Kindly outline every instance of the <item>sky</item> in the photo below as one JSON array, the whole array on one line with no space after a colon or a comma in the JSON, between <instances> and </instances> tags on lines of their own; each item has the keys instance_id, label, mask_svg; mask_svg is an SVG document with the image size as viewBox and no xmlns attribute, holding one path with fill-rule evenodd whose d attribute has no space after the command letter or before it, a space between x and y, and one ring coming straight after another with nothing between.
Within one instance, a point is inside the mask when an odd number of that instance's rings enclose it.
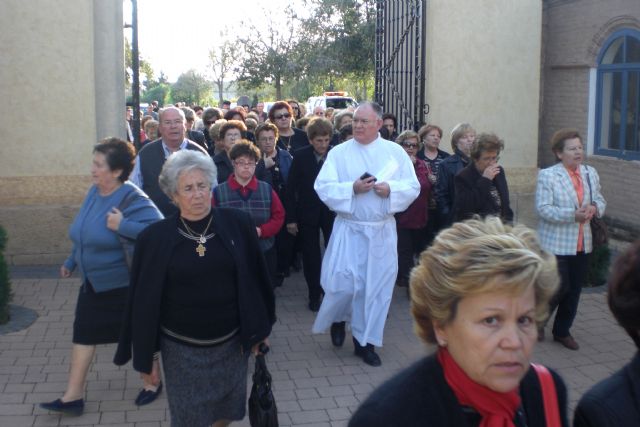
<instances>
[{"instance_id":1,"label":"sky","mask_svg":"<svg viewBox=\"0 0 640 427\"><path fill-rule=\"evenodd\" d=\"M226 28L233 40L233 34L244 35L247 28L240 23L244 20L254 22L257 28L264 26L264 15L270 11L275 20L289 3L294 7L303 5L300 0L238 0L234 1L220 0L138 0L138 34L140 55L151 64L157 77L163 71L170 82L174 82L181 73L193 68L200 72L205 72L208 64L208 50L221 43L220 31ZM125 0L123 13L125 23L131 23L131 3ZM131 30L125 29L124 36L131 41Z\"/></svg>"}]
</instances>

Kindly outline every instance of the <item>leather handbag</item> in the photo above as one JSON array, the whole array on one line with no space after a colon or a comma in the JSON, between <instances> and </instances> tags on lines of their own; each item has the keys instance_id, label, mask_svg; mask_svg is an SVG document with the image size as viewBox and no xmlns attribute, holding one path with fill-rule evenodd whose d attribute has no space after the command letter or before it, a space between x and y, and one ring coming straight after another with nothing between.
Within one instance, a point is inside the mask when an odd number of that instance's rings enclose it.
<instances>
[{"instance_id":1,"label":"leather handbag","mask_svg":"<svg viewBox=\"0 0 640 427\"><path fill-rule=\"evenodd\" d=\"M264 354L259 354L255 356L255 370L253 376L253 383L248 403L250 425L253 427L278 427L278 420L277 409L271 386L271 376L266 366Z\"/></svg>"},{"instance_id":2,"label":"leather handbag","mask_svg":"<svg viewBox=\"0 0 640 427\"><path fill-rule=\"evenodd\" d=\"M608 228L606 224L603 219L598 217L594 216L590 221L591 232L592 236L593 247L596 248L607 245L609 239L609 235ZM590 180L590 176L587 168L586 176L587 178L587 183L589 187L590 202L594 206L592 194L593 196L592 188Z\"/></svg>"},{"instance_id":3,"label":"leather handbag","mask_svg":"<svg viewBox=\"0 0 640 427\"><path fill-rule=\"evenodd\" d=\"M546 423L545 422L546 427L561 427L562 423L561 422L558 404L558 398L556 388L551 374L547 368L542 365L535 364L531 364L538 377L541 386L542 398Z\"/></svg>"}]
</instances>

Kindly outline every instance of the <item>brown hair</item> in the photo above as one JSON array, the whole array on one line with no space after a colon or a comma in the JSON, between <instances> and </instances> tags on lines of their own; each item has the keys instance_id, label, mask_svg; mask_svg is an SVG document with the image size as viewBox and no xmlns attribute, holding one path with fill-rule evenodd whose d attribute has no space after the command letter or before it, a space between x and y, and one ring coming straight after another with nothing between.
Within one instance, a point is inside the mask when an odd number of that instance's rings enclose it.
<instances>
[{"instance_id":1,"label":"brown hair","mask_svg":"<svg viewBox=\"0 0 640 427\"><path fill-rule=\"evenodd\" d=\"M313 117L309 122L306 127L306 131L309 141L319 136L327 136L331 137L333 134L333 127L331 123L328 119L320 117Z\"/></svg>"},{"instance_id":2,"label":"brown hair","mask_svg":"<svg viewBox=\"0 0 640 427\"><path fill-rule=\"evenodd\" d=\"M550 143L553 154L558 154L563 152L566 141L570 139L578 138L582 145L582 137L577 129L569 128L564 128L555 132L552 137ZM560 161L560 159L556 157L556 161Z\"/></svg>"},{"instance_id":3,"label":"brown hair","mask_svg":"<svg viewBox=\"0 0 640 427\"><path fill-rule=\"evenodd\" d=\"M418 131L419 139L422 140L426 137L426 135L430 133L434 129L438 131L440 139L441 137L442 139L443 133L442 129L438 126L429 124L431 125L425 125L421 127Z\"/></svg>"},{"instance_id":4,"label":"brown hair","mask_svg":"<svg viewBox=\"0 0 640 427\"><path fill-rule=\"evenodd\" d=\"M249 140L243 139L242 140L234 144L229 153L229 158L233 161L240 157L245 156L254 159L257 163L261 157L261 153L259 148Z\"/></svg>"},{"instance_id":5,"label":"brown hair","mask_svg":"<svg viewBox=\"0 0 640 427\"><path fill-rule=\"evenodd\" d=\"M637 347L640 348L640 240L637 240L626 249L616 260L612 269L608 284L608 303L611 311L618 322L633 340Z\"/></svg>"},{"instance_id":6,"label":"brown hair","mask_svg":"<svg viewBox=\"0 0 640 427\"><path fill-rule=\"evenodd\" d=\"M259 139L260 133L264 132L265 131L270 131L274 132L275 138L277 141L279 137L278 127L274 124L269 122L265 122L258 125L258 127L256 128L254 133L256 141L260 140Z\"/></svg>"},{"instance_id":7,"label":"brown hair","mask_svg":"<svg viewBox=\"0 0 640 427\"><path fill-rule=\"evenodd\" d=\"M481 156L483 152L494 151L500 152L500 151L504 150L504 142L496 135L492 133L482 133L476 137L472 145L470 153L470 157L474 160L478 160Z\"/></svg>"},{"instance_id":8,"label":"brown hair","mask_svg":"<svg viewBox=\"0 0 640 427\"><path fill-rule=\"evenodd\" d=\"M100 153L104 155L108 166L111 171L121 170L122 171L118 178L119 182L125 182L133 169L135 162L135 150L132 144L116 137L109 137L102 140L94 146L93 153Z\"/></svg>"},{"instance_id":9,"label":"brown hair","mask_svg":"<svg viewBox=\"0 0 640 427\"><path fill-rule=\"evenodd\" d=\"M247 128L244 122L237 120L229 120L223 124L219 131L219 138L224 139L227 131L231 129L237 129L242 133L243 137L247 130Z\"/></svg>"}]
</instances>

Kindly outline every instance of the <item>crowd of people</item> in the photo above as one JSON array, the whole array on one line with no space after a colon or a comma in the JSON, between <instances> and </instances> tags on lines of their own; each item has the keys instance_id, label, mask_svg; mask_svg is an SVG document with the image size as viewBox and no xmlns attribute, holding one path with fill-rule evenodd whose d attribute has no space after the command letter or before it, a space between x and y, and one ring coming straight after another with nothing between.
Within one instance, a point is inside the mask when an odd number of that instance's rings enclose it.
<instances>
[{"instance_id":1,"label":"crowd of people","mask_svg":"<svg viewBox=\"0 0 640 427\"><path fill-rule=\"evenodd\" d=\"M450 131L451 155L440 148L444 130L432 123L415 130L398 129L398 120L375 103L365 101L352 111L316 108L308 115L296 100L274 102L267 113L263 105L215 108L172 106L152 109L143 119L139 145L113 138L95 145L92 175L94 183L70 230L74 250L61 268L61 277L69 277L77 269L83 282L76 309L69 385L63 397L40 406L51 411L82 414L85 380L97 343L119 343L114 361L118 366L132 360L144 383L135 404L149 404L162 392L164 376L173 426L224 426L245 416L248 355L263 352L276 319L274 289L285 284L300 255L310 311L317 313L311 333L329 333L333 346L342 347L350 330L355 355L371 367L383 364L375 348L381 346L394 286L406 287L418 337L437 346L437 352L392 378L366 400L351 420L351 426L469 425L494 426L568 425L566 387L557 373L530 363L535 342L544 339L546 323L555 311L552 339L571 351L580 349L571 331L593 246L590 220L604 215L606 206L596 169L586 165L582 136L574 129L562 129L553 136L550 145L558 164L539 171L535 205L540 220L537 232L514 223L506 171L498 162L507 144L493 132L478 132L468 123L460 123ZM638 293L636 244L622 273L615 276L609 302L614 313L638 345L637 317L624 298ZM587 426L614 425L592 421L609 417L589 405L607 398L613 383L625 382L624 374L584 396L575 421ZM637 360L625 369L638 376Z\"/></svg>"}]
</instances>

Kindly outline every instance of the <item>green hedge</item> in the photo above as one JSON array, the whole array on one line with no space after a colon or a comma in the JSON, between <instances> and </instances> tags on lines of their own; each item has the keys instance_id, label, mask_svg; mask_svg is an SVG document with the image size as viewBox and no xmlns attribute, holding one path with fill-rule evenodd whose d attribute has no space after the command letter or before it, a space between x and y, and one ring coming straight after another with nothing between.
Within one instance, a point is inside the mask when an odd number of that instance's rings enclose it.
<instances>
[{"instance_id":1,"label":"green hedge","mask_svg":"<svg viewBox=\"0 0 640 427\"><path fill-rule=\"evenodd\" d=\"M607 280L609 271L611 252L608 246L602 246L594 249L589 260L589 267L587 281L588 286L599 286L605 284Z\"/></svg>"},{"instance_id":2,"label":"green hedge","mask_svg":"<svg viewBox=\"0 0 640 427\"><path fill-rule=\"evenodd\" d=\"M11 287L8 268L4 255L4 251L6 247L7 240L7 236L6 232L2 226L0 226L0 325L8 322L10 317L9 308L9 304L12 298Z\"/></svg>"}]
</instances>

